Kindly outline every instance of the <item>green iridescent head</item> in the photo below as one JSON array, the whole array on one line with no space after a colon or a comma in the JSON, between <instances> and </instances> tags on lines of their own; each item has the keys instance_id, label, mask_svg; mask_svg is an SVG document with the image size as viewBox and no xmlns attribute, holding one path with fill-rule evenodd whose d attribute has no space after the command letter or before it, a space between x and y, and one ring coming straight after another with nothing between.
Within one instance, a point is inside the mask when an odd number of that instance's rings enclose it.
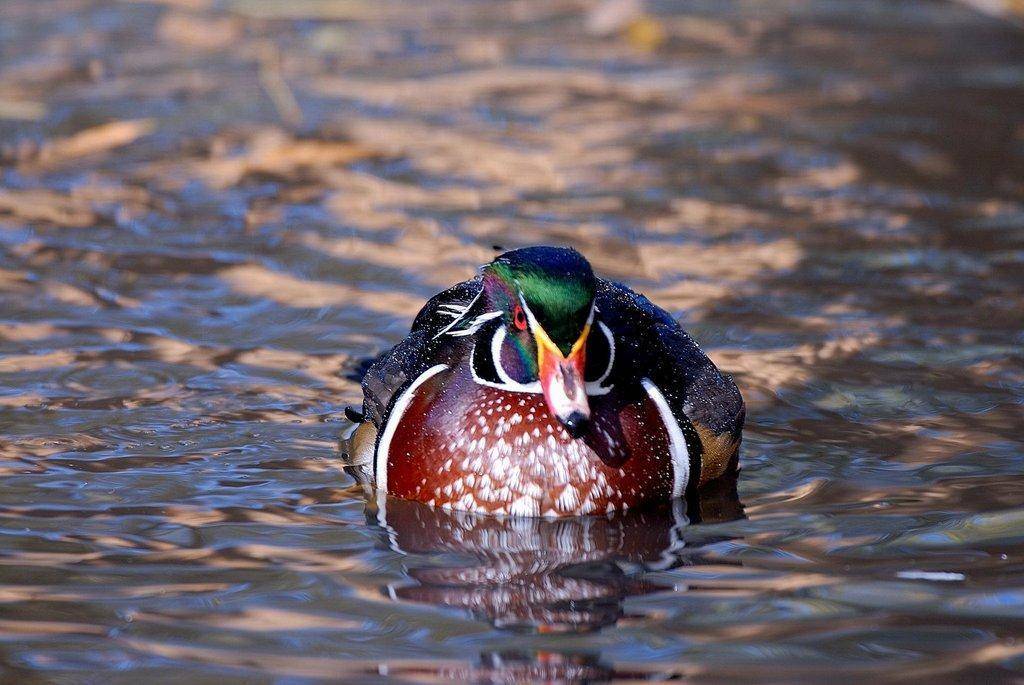
<instances>
[{"instance_id":1,"label":"green iridescent head","mask_svg":"<svg viewBox=\"0 0 1024 685\"><path fill-rule=\"evenodd\" d=\"M568 355L587 324L595 294L595 278L591 266L581 254L574 249L539 246L505 252L482 269L484 291L491 309L505 312L514 326L520 294L527 308L525 313L533 316L550 339L564 355Z\"/></svg>"}]
</instances>

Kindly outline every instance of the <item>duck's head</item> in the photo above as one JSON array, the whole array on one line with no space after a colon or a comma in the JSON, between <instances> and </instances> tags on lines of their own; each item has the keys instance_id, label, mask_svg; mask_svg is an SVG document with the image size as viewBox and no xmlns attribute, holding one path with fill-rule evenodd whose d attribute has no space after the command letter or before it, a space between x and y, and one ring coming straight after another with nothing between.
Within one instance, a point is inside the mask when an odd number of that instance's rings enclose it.
<instances>
[{"instance_id":1,"label":"duck's head","mask_svg":"<svg viewBox=\"0 0 1024 685\"><path fill-rule=\"evenodd\" d=\"M589 262L574 249L547 247L528 247L504 253L482 268L483 298L488 312L501 312L501 328L491 335L490 357L499 378L523 385L538 383L550 411L573 437L582 436L591 418L586 388L588 339L594 322L595 277Z\"/></svg>"}]
</instances>

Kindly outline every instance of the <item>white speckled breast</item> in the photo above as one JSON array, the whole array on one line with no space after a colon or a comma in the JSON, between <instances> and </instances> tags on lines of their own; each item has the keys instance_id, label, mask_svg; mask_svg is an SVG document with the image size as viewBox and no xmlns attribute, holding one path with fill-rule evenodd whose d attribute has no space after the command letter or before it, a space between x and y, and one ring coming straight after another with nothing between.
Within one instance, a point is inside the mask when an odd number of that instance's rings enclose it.
<instances>
[{"instance_id":1,"label":"white speckled breast","mask_svg":"<svg viewBox=\"0 0 1024 685\"><path fill-rule=\"evenodd\" d=\"M394 423L386 454L377 454L384 462L388 494L445 508L515 516L557 516L598 513L626 509L648 501L669 499L676 481L670 446L671 438L656 404L644 393L631 403L624 403L608 394L591 398L593 419L588 433L574 440L549 413L541 394L514 392L474 384L468 373L456 371L438 373L414 389L399 416L388 417Z\"/></svg>"}]
</instances>

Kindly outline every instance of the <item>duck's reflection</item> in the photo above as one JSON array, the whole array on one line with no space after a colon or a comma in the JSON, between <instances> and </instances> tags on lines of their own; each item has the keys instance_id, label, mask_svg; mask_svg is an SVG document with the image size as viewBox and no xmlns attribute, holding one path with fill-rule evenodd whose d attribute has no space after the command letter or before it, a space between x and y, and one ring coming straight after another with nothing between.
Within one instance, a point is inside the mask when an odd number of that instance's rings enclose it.
<instances>
[{"instance_id":1,"label":"duck's reflection","mask_svg":"<svg viewBox=\"0 0 1024 685\"><path fill-rule=\"evenodd\" d=\"M525 518L499 518L433 509L419 503L392 499L368 506L367 517L380 526L389 546L405 554L422 556L424 565L411 564L408 582L386 586L385 592L397 600L462 608L497 627L538 632L575 632L597 630L613 624L622 616L625 598L665 589L644 579L642 571L672 568L681 563L685 527L694 522L732 520L744 516L737 496L735 477L698 493L689 503L678 502L656 510L632 511L612 515L553 519ZM445 565L436 564L437 555L445 555Z\"/></svg>"}]
</instances>

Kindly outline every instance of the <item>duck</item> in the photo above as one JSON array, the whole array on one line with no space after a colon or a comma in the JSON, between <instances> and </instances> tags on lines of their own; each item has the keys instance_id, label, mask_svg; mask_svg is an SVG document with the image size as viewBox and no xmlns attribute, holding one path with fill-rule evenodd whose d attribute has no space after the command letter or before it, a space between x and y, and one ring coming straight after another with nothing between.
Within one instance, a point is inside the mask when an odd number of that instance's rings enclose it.
<instances>
[{"instance_id":1,"label":"duck","mask_svg":"<svg viewBox=\"0 0 1024 685\"><path fill-rule=\"evenodd\" d=\"M721 372L671 314L623 284L597 276L582 253L570 247L533 246L506 251L478 269L477 275L432 297L417 314L407 337L368 365L362 378L363 408L346 411L355 426L342 445L346 468L369 491L438 508L499 516L557 517L605 514L689 497L705 484L736 470L746 407L734 379Z\"/></svg>"}]
</instances>

